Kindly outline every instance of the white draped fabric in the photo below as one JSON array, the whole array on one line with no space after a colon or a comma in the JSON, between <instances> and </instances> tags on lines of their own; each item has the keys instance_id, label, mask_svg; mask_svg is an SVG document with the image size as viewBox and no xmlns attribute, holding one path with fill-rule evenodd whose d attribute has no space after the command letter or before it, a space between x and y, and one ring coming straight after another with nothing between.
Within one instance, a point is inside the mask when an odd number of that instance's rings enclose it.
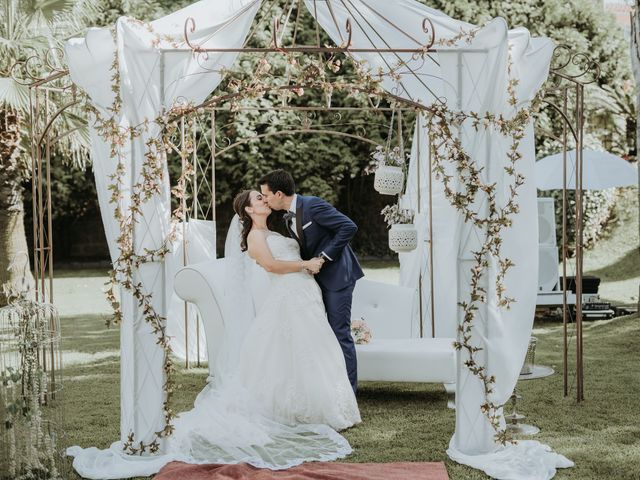
<instances>
[{"instance_id":1,"label":"white draped fabric","mask_svg":"<svg viewBox=\"0 0 640 480\"><path fill-rule=\"evenodd\" d=\"M455 338L457 323L457 266L458 244L455 240L461 218L445 196L442 182L431 180L432 198L431 205L432 211L430 219L429 212L429 162L430 154L426 121L423 116L419 116L416 121L413 137L406 192L401 201L403 208L409 208L416 212L414 223L418 231L418 246L415 251L399 254L400 266L400 284L414 288L421 287L422 307L422 322L424 326L424 337ZM433 297L431 287L429 235L430 222L433 226ZM421 190L418 196L418 183Z\"/></svg>"},{"instance_id":2,"label":"white draped fabric","mask_svg":"<svg viewBox=\"0 0 640 480\"><path fill-rule=\"evenodd\" d=\"M504 20L497 18L480 27L472 38L456 40L452 44L434 45L438 52L424 58L412 58L411 53L353 53L355 59L366 62L371 72L388 72L401 60L407 64L394 75L385 75L383 87L391 93L424 105L444 101L452 110L513 116L515 110L508 102L508 59L511 52L512 76L520 81L515 90L519 108L528 105L546 79L554 44L547 38L532 38L527 30L521 28L509 31ZM521 208L511 228L502 232L502 255L516 263L506 276L507 295L518 300L509 310L498 308L495 286L498 269L497 261L491 257L482 285L487 289L488 303L479 305L471 342L484 350L478 360L497 378L492 399L495 404L504 404L513 391L526 351L534 317L537 271L536 252L536 193L533 178L534 152L533 129L531 125L518 149L523 156L517 168L529 181L519 189L518 202ZM315 2L306 0L307 6L336 43L343 43L347 37L345 25L347 19L351 19L353 48L410 48L426 42L421 20L428 18L435 28L436 41L449 39L478 27L454 19L411 0L388 2L384 0ZM537 442L528 442L526 446L498 448L493 438L494 431L479 406L485 401L482 382L463 365L467 355L460 353L458 357L458 377L456 397L456 428L448 453L455 460L484 470L497 478L551 478L557 467L570 466L570 462ZM432 205L434 243L435 335L452 337L461 318L458 302L468 300L470 291L470 270L474 263L472 252L479 250L486 233L466 222L445 197L442 183L433 179ZM423 271L423 305L428 308L431 302L428 266L428 207L429 191L427 131L423 121L414 134L407 203L417 209L417 194L420 187L421 212L416 221L420 230L419 248L415 252L401 256L401 279L404 284L417 286L418 272ZM457 131L462 144L482 173L484 183L495 183L502 194L498 199L498 207L504 206L508 199L511 180L504 172L510 140L491 129L475 129L467 122ZM473 207L481 212L487 209L486 203L480 201ZM428 309L425 334L431 333ZM418 163L422 173L418 184ZM449 172L456 178L453 166Z\"/></svg>"},{"instance_id":3,"label":"white draped fabric","mask_svg":"<svg viewBox=\"0 0 640 480\"><path fill-rule=\"evenodd\" d=\"M118 60L122 101L121 126L137 126L146 120L151 121L141 135L128 142L124 147L125 186L121 206L125 211L130 202L131 186L142 180L141 173L147 140L158 135L160 127L152 121L164 110L179 102L201 103L221 81L221 69L229 67L235 59L236 53L212 54L206 58L194 56L181 39L185 22L190 16L198 21L190 39L206 48L223 45L238 48L242 46L260 3L256 0L204 0L151 23L153 33L132 19L120 18L116 25L116 43L107 29L91 29L84 39L74 39L68 42L66 49L72 80L89 94L93 103L102 115L109 116L107 109L113 101L110 67L116 54ZM150 442L165 423L161 409L166 396L162 389L165 379L162 363L163 353L135 300L126 291L120 290L123 318L121 329L121 440L125 440L130 432L134 432L136 441ZM144 254L146 248L155 250L164 243L170 228L170 196L167 170L165 163L162 191L143 204L139 222L134 225L134 247L137 254ZM183 320L179 307L172 317L169 308L173 291L171 281L176 267L181 265L181 255L171 259L171 253L166 261L142 265L135 273L135 281L142 283L145 293L153 295L153 306L160 315L169 316L168 333L180 333ZM110 147L93 130L92 158L100 205L112 261L119 255L116 238L119 234L119 225L113 216L114 206L109 204L110 192L107 188L118 161L110 157ZM203 237L195 235L190 238L191 248L197 249ZM200 245L202 250L208 248L206 243Z\"/></svg>"},{"instance_id":4,"label":"white draped fabric","mask_svg":"<svg viewBox=\"0 0 640 480\"><path fill-rule=\"evenodd\" d=\"M119 124L124 127L153 119L179 99L199 103L221 82L220 68L232 65L236 53L216 54L197 58L187 51L177 51L186 18L193 17L198 22L191 41L207 47L240 48L261 1L257 0L203 0L151 24L155 33L124 17L116 23L116 43L106 29L91 30L85 38L69 41L67 51L72 79L87 92L103 116L113 99L109 70L114 54L118 56L123 108ZM512 59L512 75L520 81L515 90L521 107L529 103L547 77L553 43L546 38L532 38L525 29L508 30L503 19L493 19L471 37L436 46L438 52L416 59L409 53L363 53L353 54L374 72L391 70L401 59L405 64L398 78L386 74L382 86L394 95L425 105L442 101L455 110L514 115L507 96L509 51ZM520 212L510 229L503 232L503 255L516 262L505 279L508 295L517 299L510 311L498 308L494 289L497 267L492 259L484 279L489 301L478 310L472 342L482 347L489 373L497 377L492 401L504 404L516 383L532 327L537 275L536 248L535 185L529 180L519 191ZM477 27L456 20L412 0L322 1L305 0L306 6L337 44L347 41L346 20L351 19L353 48L420 48L430 40L421 27L423 18L431 20L438 40L454 39L462 31L470 31ZM481 469L498 478L551 478L556 468L569 466L570 462L534 441L499 449L493 441L493 430L479 407L484 401L481 382L465 368L460 354L458 369L456 427L448 452L452 459ZM163 424L162 353L134 301L124 290L122 296L124 319L121 329L122 441L133 431L137 441L149 442ZM478 249L485 234L465 222L444 196L441 183L433 181L433 203L436 336L453 336L460 318L457 302L468 298L471 252ZM417 191L421 191L421 248L402 257L402 283L415 285L419 269L423 269L424 293L429 290L425 242L428 209L428 147L424 122L415 130L407 202L417 207ZM503 195L497 200L501 207L507 200L511 179L504 172L510 140L491 130L477 130L464 123L457 134L476 165L483 168L483 181L496 184ZM160 247L170 229L169 177L165 173L163 191L144 204L141 219L134 231L136 253ZM176 250L163 262L144 265L134 275L153 296L155 309L163 315L169 313L168 331L180 332L181 315L171 315L171 278L181 256ZM92 155L100 204L112 258L117 259L118 224L113 218L107 187L117 163L109 155L109 146L93 131ZM131 140L124 148L126 189L139 181L146 140L158 135L158 126L151 123L141 136ZM519 148L524 157L517 163L520 174L533 178L533 130L531 125ZM107 464L121 457L121 445L115 443L105 460ZM131 191L125 190L121 205L126 209ZM481 202L474 208L487 208ZM418 163L422 173L418 182Z\"/></svg>"}]
</instances>

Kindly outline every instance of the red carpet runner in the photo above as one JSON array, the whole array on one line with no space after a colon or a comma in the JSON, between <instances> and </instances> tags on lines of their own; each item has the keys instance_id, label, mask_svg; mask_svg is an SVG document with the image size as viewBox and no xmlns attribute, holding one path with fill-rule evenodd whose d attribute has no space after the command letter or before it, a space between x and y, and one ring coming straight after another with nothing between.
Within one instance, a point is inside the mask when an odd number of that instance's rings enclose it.
<instances>
[{"instance_id":1,"label":"red carpet runner","mask_svg":"<svg viewBox=\"0 0 640 480\"><path fill-rule=\"evenodd\" d=\"M247 464L233 465L192 465L179 462L172 462L164 467L153 479L156 480L302 480L448 480L448 475L443 462L438 462L358 463L306 463L288 470L280 471L273 471L266 469L258 469Z\"/></svg>"}]
</instances>

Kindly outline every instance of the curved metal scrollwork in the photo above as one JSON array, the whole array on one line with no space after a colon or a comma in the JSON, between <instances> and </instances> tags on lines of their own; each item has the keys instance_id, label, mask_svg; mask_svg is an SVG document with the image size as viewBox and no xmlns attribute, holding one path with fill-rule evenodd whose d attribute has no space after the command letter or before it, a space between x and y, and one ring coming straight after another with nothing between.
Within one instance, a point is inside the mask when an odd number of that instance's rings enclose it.
<instances>
[{"instance_id":1,"label":"curved metal scrollwork","mask_svg":"<svg viewBox=\"0 0 640 480\"><path fill-rule=\"evenodd\" d=\"M54 47L41 54L36 53L23 60L15 62L10 69L10 77L17 83L26 86L52 79L63 77L67 74L67 70L57 65L65 63L60 59L64 58L64 50L58 47Z\"/></svg>"},{"instance_id":2,"label":"curved metal scrollwork","mask_svg":"<svg viewBox=\"0 0 640 480\"><path fill-rule=\"evenodd\" d=\"M351 48L352 44L352 26L350 18L347 18L346 23L346 31L348 35L348 37L346 43L345 49L347 49Z\"/></svg>"},{"instance_id":3,"label":"curved metal scrollwork","mask_svg":"<svg viewBox=\"0 0 640 480\"><path fill-rule=\"evenodd\" d=\"M557 82L561 82L563 79L568 80L585 85L596 82L600 75L600 65L586 54L582 52L573 52L571 46L564 44L560 44L555 47L552 57L552 66L551 71L557 75ZM553 66L553 62L558 62L558 65Z\"/></svg>"},{"instance_id":4,"label":"curved metal scrollwork","mask_svg":"<svg viewBox=\"0 0 640 480\"><path fill-rule=\"evenodd\" d=\"M195 30L195 25L196 27L195 21L192 17L188 17L185 22L184 29L184 40L187 46L194 51L200 51L200 45L192 43L189 38L189 33L193 33Z\"/></svg>"},{"instance_id":5,"label":"curved metal scrollwork","mask_svg":"<svg viewBox=\"0 0 640 480\"><path fill-rule=\"evenodd\" d=\"M430 50L435 43L436 39L435 31L435 27L431 19L427 17L425 17L422 22L422 29L425 34L430 34L430 38L429 42L424 46L425 50Z\"/></svg>"}]
</instances>

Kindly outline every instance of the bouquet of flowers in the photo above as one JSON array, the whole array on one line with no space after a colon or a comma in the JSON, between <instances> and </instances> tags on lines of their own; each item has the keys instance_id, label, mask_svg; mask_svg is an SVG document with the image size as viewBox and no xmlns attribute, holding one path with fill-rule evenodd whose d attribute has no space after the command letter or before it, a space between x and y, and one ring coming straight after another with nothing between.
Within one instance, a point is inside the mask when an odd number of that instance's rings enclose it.
<instances>
[{"instance_id":1,"label":"bouquet of flowers","mask_svg":"<svg viewBox=\"0 0 640 480\"><path fill-rule=\"evenodd\" d=\"M393 205L388 205L381 210L385 222L390 226L397 224L412 224L414 216L414 211L410 209L401 209L398 204L391 204Z\"/></svg>"},{"instance_id":2,"label":"bouquet of flowers","mask_svg":"<svg viewBox=\"0 0 640 480\"><path fill-rule=\"evenodd\" d=\"M369 327L362 318L351 321L351 332L353 337L356 344L368 344L371 339L371 332Z\"/></svg>"}]
</instances>

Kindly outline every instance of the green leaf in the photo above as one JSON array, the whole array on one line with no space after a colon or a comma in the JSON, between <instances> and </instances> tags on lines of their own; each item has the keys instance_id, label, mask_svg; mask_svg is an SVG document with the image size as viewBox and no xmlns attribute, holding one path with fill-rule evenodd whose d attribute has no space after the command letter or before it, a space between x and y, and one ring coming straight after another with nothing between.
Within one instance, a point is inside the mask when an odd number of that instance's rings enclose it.
<instances>
[{"instance_id":1,"label":"green leaf","mask_svg":"<svg viewBox=\"0 0 640 480\"><path fill-rule=\"evenodd\" d=\"M29 107L29 88L18 83L13 78L3 77L0 80L0 104L8 105L15 109L26 111Z\"/></svg>"},{"instance_id":2,"label":"green leaf","mask_svg":"<svg viewBox=\"0 0 640 480\"><path fill-rule=\"evenodd\" d=\"M22 7L27 15L33 18L39 17L43 18L48 22L52 22L60 15L73 9L74 3L72 0L33 0L23 3Z\"/></svg>"}]
</instances>

